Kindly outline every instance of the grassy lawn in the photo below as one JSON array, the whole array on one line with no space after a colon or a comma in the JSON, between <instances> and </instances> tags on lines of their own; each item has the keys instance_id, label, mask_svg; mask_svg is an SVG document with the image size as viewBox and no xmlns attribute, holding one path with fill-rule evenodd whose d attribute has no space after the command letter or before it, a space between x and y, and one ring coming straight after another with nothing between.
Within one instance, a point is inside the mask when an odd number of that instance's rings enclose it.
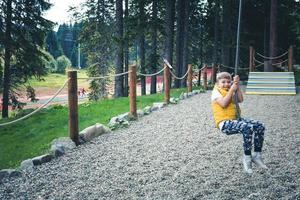
<instances>
[{"instance_id":1,"label":"grassy lawn","mask_svg":"<svg viewBox=\"0 0 300 200\"><path fill-rule=\"evenodd\" d=\"M56 138L61 137L68 137L68 112L67 107L59 106L53 106L50 108L44 109L29 118L17 123L11 125L0 127L0 169L19 166L21 161L30 158L41 155L49 150L51 141ZM79 105L79 129L82 130L87 127L96 123L107 124L112 117L129 111L129 98L123 97L124 98L108 99L97 102L90 102ZM155 94L151 95L141 96L137 97L137 103L138 109L140 109L155 102L163 101L164 94ZM171 96L178 97L182 91L186 91L186 89L173 89L171 92ZM13 119L7 120L1 119L0 124Z\"/></svg>"},{"instance_id":2,"label":"grassy lawn","mask_svg":"<svg viewBox=\"0 0 300 200\"><path fill-rule=\"evenodd\" d=\"M51 74L49 74L43 78L46 81L39 81L35 79L30 80L29 82L30 84L33 88L44 87L60 88L64 83L67 79L67 74L49 73ZM89 77L86 75L86 70L79 70L77 73L77 77L80 78L85 78ZM86 80L82 79L79 79L78 81L78 85L86 86L84 87L87 88L88 88L89 84Z\"/></svg>"}]
</instances>

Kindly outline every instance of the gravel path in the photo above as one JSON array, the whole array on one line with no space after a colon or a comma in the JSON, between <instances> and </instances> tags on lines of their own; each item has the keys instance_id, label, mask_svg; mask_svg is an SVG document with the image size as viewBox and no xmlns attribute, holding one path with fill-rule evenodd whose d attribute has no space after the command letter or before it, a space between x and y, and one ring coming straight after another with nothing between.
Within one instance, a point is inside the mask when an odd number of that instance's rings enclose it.
<instances>
[{"instance_id":1,"label":"gravel path","mask_svg":"<svg viewBox=\"0 0 300 200\"><path fill-rule=\"evenodd\" d=\"M242 140L241 135L227 136L221 134L213 125L210 107L210 92L181 101L178 105L171 105L142 118L132 124L129 128L118 130L110 134L102 135L91 143L80 146L70 153L51 162L38 167L33 172L29 172L22 177L0 183L0 199L300 199L300 100L300 95L294 96L245 96L245 101L241 106L243 112L242 115L265 122L267 129L265 138L264 155L266 163L270 168L267 172L254 168L254 175L246 175L242 169Z\"/></svg>"}]
</instances>

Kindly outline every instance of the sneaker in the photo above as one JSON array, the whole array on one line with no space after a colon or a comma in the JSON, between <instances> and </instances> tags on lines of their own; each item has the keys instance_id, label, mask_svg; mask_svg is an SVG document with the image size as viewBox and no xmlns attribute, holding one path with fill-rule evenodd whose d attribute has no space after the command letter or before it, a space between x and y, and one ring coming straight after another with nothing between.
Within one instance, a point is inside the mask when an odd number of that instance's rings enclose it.
<instances>
[{"instance_id":1,"label":"sneaker","mask_svg":"<svg viewBox=\"0 0 300 200\"><path fill-rule=\"evenodd\" d=\"M246 173L251 174L253 173L252 168L252 160L250 155L244 155L243 162L244 169Z\"/></svg>"},{"instance_id":2,"label":"sneaker","mask_svg":"<svg viewBox=\"0 0 300 200\"><path fill-rule=\"evenodd\" d=\"M262 157L261 152L254 152L252 159L252 162L256 164L257 167L264 169L268 169L268 168L264 163L262 159Z\"/></svg>"}]
</instances>

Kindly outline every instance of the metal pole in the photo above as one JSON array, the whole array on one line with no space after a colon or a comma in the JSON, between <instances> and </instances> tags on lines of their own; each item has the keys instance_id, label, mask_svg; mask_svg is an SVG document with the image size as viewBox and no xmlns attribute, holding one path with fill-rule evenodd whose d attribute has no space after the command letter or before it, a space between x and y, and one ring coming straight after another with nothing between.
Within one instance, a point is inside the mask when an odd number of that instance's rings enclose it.
<instances>
[{"instance_id":1,"label":"metal pole","mask_svg":"<svg viewBox=\"0 0 300 200\"><path fill-rule=\"evenodd\" d=\"M80 43L78 43L78 69L81 69L81 66L80 55L81 57L80 52Z\"/></svg>"},{"instance_id":2,"label":"metal pole","mask_svg":"<svg viewBox=\"0 0 300 200\"><path fill-rule=\"evenodd\" d=\"M240 36L240 26L241 16L242 0L240 0L239 3L239 13L238 20L237 37L236 49L235 66L235 75L237 75L238 68L239 56L239 52ZM238 103L238 100L237 91L234 96L235 105L236 105L235 107L238 120L240 117L240 111Z\"/></svg>"},{"instance_id":3,"label":"metal pole","mask_svg":"<svg viewBox=\"0 0 300 200\"><path fill-rule=\"evenodd\" d=\"M240 26L241 16L241 12L242 0L240 0L239 3L239 10L238 23L237 34L236 49L235 64L235 76L237 73L239 58L239 53L240 37Z\"/></svg>"}]
</instances>

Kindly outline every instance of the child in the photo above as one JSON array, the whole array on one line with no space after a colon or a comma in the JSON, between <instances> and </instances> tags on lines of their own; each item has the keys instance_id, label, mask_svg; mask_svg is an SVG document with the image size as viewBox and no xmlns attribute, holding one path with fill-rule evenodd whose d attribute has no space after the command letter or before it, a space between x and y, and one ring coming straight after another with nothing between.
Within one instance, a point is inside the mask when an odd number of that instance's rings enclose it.
<instances>
[{"instance_id":1,"label":"child","mask_svg":"<svg viewBox=\"0 0 300 200\"><path fill-rule=\"evenodd\" d=\"M265 128L263 124L257 121L249 119L239 118L239 108L235 104L233 99L236 92L238 102L243 102L243 96L239 86L239 75L235 76L232 84L231 81L231 75L226 72L222 72L217 74L217 81L212 93L211 99L214 118L216 127L220 129L224 133L227 135L236 134L243 134L243 139L244 155L243 162L244 170L248 173L252 173L252 162L261 168L267 169L267 166L263 163L261 155L262 147L263 147L264 133ZM251 156L252 142L252 138L254 134L254 152Z\"/></svg>"}]
</instances>

